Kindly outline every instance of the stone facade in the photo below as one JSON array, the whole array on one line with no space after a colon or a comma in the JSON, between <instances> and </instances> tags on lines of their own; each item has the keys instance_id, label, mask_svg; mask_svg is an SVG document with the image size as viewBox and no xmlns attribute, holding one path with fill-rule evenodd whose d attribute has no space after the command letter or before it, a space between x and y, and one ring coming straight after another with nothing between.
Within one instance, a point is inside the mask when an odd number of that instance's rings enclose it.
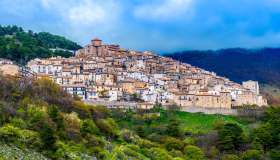
<instances>
[{"instance_id":1,"label":"stone facade","mask_svg":"<svg viewBox=\"0 0 280 160\"><path fill-rule=\"evenodd\" d=\"M165 57L156 55L149 52L140 52L123 49L118 45L109 45L105 44L99 39L93 39L90 44L75 52L75 56L70 58L54 57L46 59L35 59L29 62L28 66L33 71L37 73L38 77L49 77L64 88L68 93L80 96L83 100L97 103L110 101L114 102L131 101L135 101L143 108L150 108L151 104L160 103L164 105L176 104L182 108L191 107L216 108L231 108L232 106L253 105L263 106L268 105L266 101L259 93L259 87L257 82L251 81L245 82L241 85L231 81L227 78L218 76L214 73Z\"/></svg>"}]
</instances>

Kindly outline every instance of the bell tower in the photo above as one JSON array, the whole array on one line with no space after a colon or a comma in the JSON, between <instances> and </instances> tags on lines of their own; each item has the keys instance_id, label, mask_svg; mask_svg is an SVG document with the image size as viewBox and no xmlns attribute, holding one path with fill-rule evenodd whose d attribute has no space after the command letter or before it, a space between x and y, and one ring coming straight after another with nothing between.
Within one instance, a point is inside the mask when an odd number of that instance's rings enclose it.
<instances>
[{"instance_id":1,"label":"bell tower","mask_svg":"<svg viewBox=\"0 0 280 160\"><path fill-rule=\"evenodd\" d=\"M93 53L94 51L95 55L100 56L102 55L101 51L102 53L101 45L102 47L102 40L101 40L97 38L96 38L92 40L91 39L91 43L93 47Z\"/></svg>"}]
</instances>

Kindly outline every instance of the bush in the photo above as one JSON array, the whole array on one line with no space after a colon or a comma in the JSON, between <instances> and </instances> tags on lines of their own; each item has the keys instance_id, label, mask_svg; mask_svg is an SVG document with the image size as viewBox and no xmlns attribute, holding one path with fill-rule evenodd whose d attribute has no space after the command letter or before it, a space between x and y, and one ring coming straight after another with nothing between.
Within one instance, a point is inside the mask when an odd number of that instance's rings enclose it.
<instances>
[{"instance_id":1,"label":"bush","mask_svg":"<svg viewBox=\"0 0 280 160\"><path fill-rule=\"evenodd\" d=\"M167 137L163 139L162 142L163 144L164 142L165 147L168 151L175 150L182 150L184 146L184 143L181 141L175 138L171 137Z\"/></svg>"},{"instance_id":2,"label":"bush","mask_svg":"<svg viewBox=\"0 0 280 160\"><path fill-rule=\"evenodd\" d=\"M208 152L208 156L212 159L214 159L218 157L219 155L219 150L214 146L212 146Z\"/></svg>"},{"instance_id":3,"label":"bush","mask_svg":"<svg viewBox=\"0 0 280 160\"><path fill-rule=\"evenodd\" d=\"M172 158L168 153L166 150L159 148L152 148L148 150L148 151L144 154L152 160L172 160Z\"/></svg>"},{"instance_id":4,"label":"bush","mask_svg":"<svg viewBox=\"0 0 280 160\"><path fill-rule=\"evenodd\" d=\"M90 160L93 158L87 154L87 152L86 148L83 147L83 145L75 143L71 143L67 144L60 141L59 140L56 144L57 148L58 148L55 153L53 157L55 159L63 159L76 160L81 159L86 160Z\"/></svg>"},{"instance_id":5,"label":"bush","mask_svg":"<svg viewBox=\"0 0 280 160\"><path fill-rule=\"evenodd\" d=\"M170 153L169 154L173 157L175 157L183 159L184 156L182 152L178 150L172 150L168 152Z\"/></svg>"},{"instance_id":6,"label":"bush","mask_svg":"<svg viewBox=\"0 0 280 160\"><path fill-rule=\"evenodd\" d=\"M110 111L104 106L99 106L99 105L97 106L89 106L90 109L89 109L93 119L97 120L100 119L105 119L110 117L111 115Z\"/></svg>"},{"instance_id":7,"label":"bush","mask_svg":"<svg viewBox=\"0 0 280 160\"><path fill-rule=\"evenodd\" d=\"M128 130L124 129L126 130L121 131L121 136L123 140L129 143L133 142L134 138L135 139L137 135L135 135L132 131Z\"/></svg>"},{"instance_id":8,"label":"bush","mask_svg":"<svg viewBox=\"0 0 280 160\"><path fill-rule=\"evenodd\" d=\"M231 154L225 154L227 155L223 155L221 159L222 160L241 160L237 155Z\"/></svg>"},{"instance_id":9,"label":"bush","mask_svg":"<svg viewBox=\"0 0 280 160\"><path fill-rule=\"evenodd\" d=\"M0 139L1 139L8 143L14 143L20 146L36 147L40 147L41 146L41 142L38 133L30 130L21 129L13 126L10 124L6 124L6 125L0 128Z\"/></svg>"},{"instance_id":10,"label":"bush","mask_svg":"<svg viewBox=\"0 0 280 160\"><path fill-rule=\"evenodd\" d=\"M99 128L97 127L93 120L87 119L82 121L81 120L81 124L80 131L83 136L84 136L88 134L93 134L97 135L100 134Z\"/></svg>"},{"instance_id":11,"label":"bush","mask_svg":"<svg viewBox=\"0 0 280 160\"><path fill-rule=\"evenodd\" d=\"M101 119L97 120L97 123L96 123L101 132L105 133L108 136L114 138L118 137L118 129L117 125L113 119L107 118L109 119Z\"/></svg>"},{"instance_id":12,"label":"bush","mask_svg":"<svg viewBox=\"0 0 280 160\"><path fill-rule=\"evenodd\" d=\"M92 150L92 152L98 160L106 160L110 159L110 155L109 152L99 147L94 147Z\"/></svg>"},{"instance_id":13,"label":"bush","mask_svg":"<svg viewBox=\"0 0 280 160\"><path fill-rule=\"evenodd\" d=\"M70 139L75 140L79 140L81 138L80 135L80 125L81 121L78 116L75 112L73 112L69 114L65 114L63 115L65 124L65 129L66 133Z\"/></svg>"},{"instance_id":14,"label":"bush","mask_svg":"<svg viewBox=\"0 0 280 160\"><path fill-rule=\"evenodd\" d=\"M272 160L279 160L280 158L280 151L278 150L271 150L269 154L269 155L271 159Z\"/></svg>"},{"instance_id":15,"label":"bush","mask_svg":"<svg viewBox=\"0 0 280 160\"><path fill-rule=\"evenodd\" d=\"M98 137L94 135L89 135L85 137L86 139L85 145L89 147L96 147L98 146L103 148L105 145L106 141L104 140L100 137Z\"/></svg>"},{"instance_id":16,"label":"bush","mask_svg":"<svg viewBox=\"0 0 280 160\"><path fill-rule=\"evenodd\" d=\"M262 152L257 150L247 150L244 154L243 152L242 159L245 160L262 160L263 159Z\"/></svg>"},{"instance_id":17,"label":"bush","mask_svg":"<svg viewBox=\"0 0 280 160\"><path fill-rule=\"evenodd\" d=\"M14 126L19 128L23 129L27 128L27 124L26 123L23 119L19 118L13 118L10 123Z\"/></svg>"},{"instance_id":18,"label":"bush","mask_svg":"<svg viewBox=\"0 0 280 160\"><path fill-rule=\"evenodd\" d=\"M56 138L54 132L54 130L49 126L47 125L49 124L44 124L44 125L41 130L40 133L40 135L43 145L42 149L53 151L56 150L55 141L56 143Z\"/></svg>"},{"instance_id":19,"label":"bush","mask_svg":"<svg viewBox=\"0 0 280 160\"><path fill-rule=\"evenodd\" d=\"M189 160L205 160L205 157L203 151L199 148L195 146L189 145L185 147L184 150L184 154L186 159Z\"/></svg>"},{"instance_id":20,"label":"bush","mask_svg":"<svg viewBox=\"0 0 280 160\"><path fill-rule=\"evenodd\" d=\"M195 139L191 137L188 137L184 139L183 142L185 145L194 145L196 141Z\"/></svg>"},{"instance_id":21,"label":"bush","mask_svg":"<svg viewBox=\"0 0 280 160\"><path fill-rule=\"evenodd\" d=\"M122 146L115 147L112 154L113 154L112 159L122 159L126 160L127 158L127 160L131 159L136 160L147 160L149 159L140 153L140 148L138 146L134 145L120 145Z\"/></svg>"}]
</instances>

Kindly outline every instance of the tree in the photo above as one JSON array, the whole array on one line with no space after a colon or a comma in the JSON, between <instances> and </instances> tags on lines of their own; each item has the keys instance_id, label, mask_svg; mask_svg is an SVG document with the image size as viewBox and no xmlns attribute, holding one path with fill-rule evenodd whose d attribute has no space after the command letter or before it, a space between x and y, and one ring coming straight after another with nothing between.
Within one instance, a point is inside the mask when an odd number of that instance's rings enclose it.
<instances>
[{"instance_id":1,"label":"tree","mask_svg":"<svg viewBox=\"0 0 280 160\"><path fill-rule=\"evenodd\" d=\"M261 145L264 150L268 150L266 149L271 148L274 142L273 141L272 133L271 133L273 129L270 124L264 124L260 126L253 131L253 135L255 139L255 143L256 142L260 144L261 144Z\"/></svg>"},{"instance_id":2,"label":"tree","mask_svg":"<svg viewBox=\"0 0 280 160\"><path fill-rule=\"evenodd\" d=\"M174 137L178 137L182 136L182 132L180 127L180 123L176 118L172 118L168 123L167 128L167 134Z\"/></svg>"},{"instance_id":3,"label":"tree","mask_svg":"<svg viewBox=\"0 0 280 160\"><path fill-rule=\"evenodd\" d=\"M58 130L63 129L64 129L64 123L63 118L59 112L58 107L56 106L50 106L48 112L49 115L52 120L52 121L56 123L57 127Z\"/></svg>"},{"instance_id":4,"label":"tree","mask_svg":"<svg viewBox=\"0 0 280 160\"><path fill-rule=\"evenodd\" d=\"M156 113L160 112L163 108L162 104L158 103L156 103L151 110L151 112L155 112Z\"/></svg>"},{"instance_id":5,"label":"tree","mask_svg":"<svg viewBox=\"0 0 280 160\"><path fill-rule=\"evenodd\" d=\"M245 143L245 139L244 137L242 128L240 127L236 124L230 123L228 123L224 125L219 129L218 130L218 144L219 148L223 151L230 151L239 150L241 146Z\"/></svg>"},{"instance_id":6,"label":"tree","mask_svg":"<svg viewBox=\"0 0 280 160\"><path fill-rule=\"evenodd\" d=\"M271 135L272 140L269 142L272 142L272 144L268 144L271 146L266 146L272 148L280 145L280 135L279 137L280 129L280 118L279 120L280 114L280 108L278 107L271 107L267 109L265 113L264 122L269 126L270 126L269 132Z\"/></svg>"},{"instance_id":7,"label":"tree","mask_svg":"<svg viewBox=\"0 0 280 160\"><path fill-rule=\"evenodd\" d=\"M40 132L40 136L43 143L43 148L41 149L54 151L56 150L55 141L56 143L56 138L54 132L54 131L49 125L45 124L42 128Z\"/></svg>"}]
</instances>

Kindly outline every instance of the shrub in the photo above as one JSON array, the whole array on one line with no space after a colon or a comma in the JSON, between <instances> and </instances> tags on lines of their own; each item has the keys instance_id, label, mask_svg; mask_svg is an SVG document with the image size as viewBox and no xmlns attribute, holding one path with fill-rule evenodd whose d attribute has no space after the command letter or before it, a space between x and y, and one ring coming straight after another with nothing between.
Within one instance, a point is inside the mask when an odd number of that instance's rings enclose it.
<instances>
[{"instance_id":1,"label":"shrub","mask_svg":"<svg viewBox=\"0 0 280 160\"><path fill-rule=\"evenodd\" d=\"M184 150L184 154L186 159L189 160L204 160L205 158L204 154L201 149L197 147L192 145L189 145L185 147Z\"/></svg>"},{"instance_id":2,"label":"shrub","mask_svg":"<svg viewBox=\"0 0 280 160\"><path fill-rule=\"evenodd\" d=\"M129 143L134 142L132 141L136 138L137 134L136 136L132 131L128 130L124 129L126 130L121 131L121 136L123 139L125 141Z\"/></svg>"},{"instance_id":3,"label":"shrub","mask_svg":"<svg viewBox=\"0 0 280 160\"><path fill-rule=\"evenodd\" d=\"M173 157L182 158L182 160L184 156L182 152L178 150L172 150L168 152L170 153L169 154Z\"/></svg>"},{"instance_id":4,"label":"shrub","mask_svg":"<svg viewBox=\"0 0 280 160\"><path fill-rule=\"evenodd\" d=\"M11 122L10 122L13 126L23 129L27 128L27 124L26 123L23 119L19 118L15 118L11 119Z\"/></svg>"},{"instance_id":5,"label":"shrub","mask_svg":"<svg viewBox=\"0 0 280 160\"><path fill-rule=\"evenodd\" d=\"M280 151L278 150L274 150L276 149L272 150L271 150L269 154L269 155L271 159L272 160L279 160L280 158Z\"/></svg>"},{"instance_id":6,"label":"shrub","mask_svg":"<svg viewBox=\"0 0 280 160\"><path fill-rule=\"evenodd\" d=\"M195 139L191 137L188 137L184 139L183 142L185 145L194 145L196 141Z\"/></svg>"},{"instance_id":7,"label":"shrub","mask_svg":"<svg viewBox=\"0 0 280 160\"><path fill-rule=\"evenodd\" d=\"M94 147L92 150L92 152L98 160L106 160L110 159L110 154L108 153L109 152L99 147Z\"/></svg>"},{"instance_id":8,"label":"shrub","mask_svg":"<svg viewBox=\"0 0 280 160\"><path fill-rule=\"evenodd\" d=\"M145 154L146 156L152 160L172 160L172 158L168 153L166 150L159 148L152 148L148 150Z\"/></svg>"},{"instance_id":9,"label":"shrub","mask_svg":"<svg viewBox=\"0 0 280 160\"><path fill-rule=\"evenodd\" d=\"M221 159L222 160L241 160L237 155L231 154L225 154L227 155L223 155Z\"/></svg>"},{"instance_id":10,"label":"shrub","mask_svg":"<svg viewBox=\"0 0 280 160\"><path fill-rule=\"evenodd\" d=\"M184 146L184 143L181 141L175 138L171 137L167 137L163 139L163 142L165 146L165 147L168 151L173 150L182 150Z\"/></svg>"},{"instance_id":11,"label":"shrub","mask_svg":"<svg viewBox=\"0 0 280 160\"><path fill-rule=\"evenodd\" d=\"M97 105L99 106L89 106L90 109L89 109L93 119L97 120L100 119L105 119L110 117L111 115L109 110L104 106Z\"/></svg>"},{"instance_id":12,"label":"shrub","mask_svg":"<svg viewBox=\"0 0 280 160\"><path fill-rule=\"evenodd\" d=\"M55 121L58 130L60 130L64 129L64 122L63 117L59 111L57 106L51 105L53 106L49 106L48 109L48 114L50 118L51 118L54 123Z\"/></svg>"},{"instance_id":13,"label":"shrub","mask_svg":"<svg viewBox=\"0 0 280 160\"><path fill-rule=\"evenodd\" d=\"M100 133L99 129L96 125L93 120L89 119L88 119L81 121L81 125L80 130L82 135L84 136L88 134L93 134L98 135Z\"/></svg>"},{"instance_id":14,"label":"shrub","mask_svg":"<svg viewBox=\"0 0 280 160\"><path fill-rule=\"evenodd\" d=\"M101 119L97 120L97 123L96 123L101 132L105 133L106 135L111 137L114 138L118 137L118 133L119 135L117 125L113 119L107 118L109 119Z\"/></svg>"},{"instance_id":15,"label":"shrub","mask_svg":"<svg viewBox=\"0 0 280 160\"><path fill-rule=\"evenodd\" d=\"M247 150L244 154L243 152L242 159L245 160L262 160L263 159L262 152L258 150Z\"/></svg>"},{"instance_id":16,"label":"shrub","mask_svg":"<svg viewBox=\"0 0 280 160\"><path fill-rule=\"evenodd\" d=\"M93 158L87 154L87 152L86 148L83 147L83 145L75 143L71 143L67 144L63 142L59 141L56 144L57 148L58 148L55 153L53 158L56 159L62 159L77 160L81 159L86 160L90 160Z\"/></svg>"},{"instance_id":17,"label":"shrub","mask_svg":"<svg viewBox=\"0 0 280 160\"><path fill-rule=\"evenodd\" d=\"M6 124L6 125L0 128L0 138L8 143L14 143L20 146L38 147L40 147L41 146L41 142L38 133L30 130L21 129L13 126L10 124Z\"/></svg>"},{"instance_id":18,"label":"shrub","mask_svg":"<svg viewBox=\"0 0 280 160\"><path fill-rule=\"evenodd\" d=\"M120 145L122 146L115 147L112 154L113 154L113 159L122 159L126 160L124 159L130 160L128 159L139 160L148 160L148 158L143 155L139 152L140 150L140 148L138 146L134 145Z\"/></svg>"},{"instance_id":19,"label":"shrub","mask_svg":"<svg viewBox=\"0 0 280 160\"><path fill-rule=\"evenodd\" d=\"M106 142L100 137L98 137L94 135L88 135L84 138L86 138L86 143L85 141L86 146L90 147L94 147L98 146L103 148L104 147Z\"/></svg>"},{"instance_id":20,"label":"shrub","mask_svg":"<svg viewBox=\"0 0 280 160\"><path fill-rule=\"evenodd\" d=\"M208 154L208 156L212 159L213 159L217 158L219 154L219 150L214 146L212 146L209 151Z\"/></svg>"},{"instance_id":21,"label":"shrub","mask_svg":"<svg viewBox=\"0 0 280 160\"><path fill-rule=\"evenodd\" d=\"M65 129L66 133L70 139L75 140L79 140L80 138L80 123L81 121L78 116L75 112L73 112L69 114L65 114L63 115L65 124Z\"/></svg>"}]
</instances>

